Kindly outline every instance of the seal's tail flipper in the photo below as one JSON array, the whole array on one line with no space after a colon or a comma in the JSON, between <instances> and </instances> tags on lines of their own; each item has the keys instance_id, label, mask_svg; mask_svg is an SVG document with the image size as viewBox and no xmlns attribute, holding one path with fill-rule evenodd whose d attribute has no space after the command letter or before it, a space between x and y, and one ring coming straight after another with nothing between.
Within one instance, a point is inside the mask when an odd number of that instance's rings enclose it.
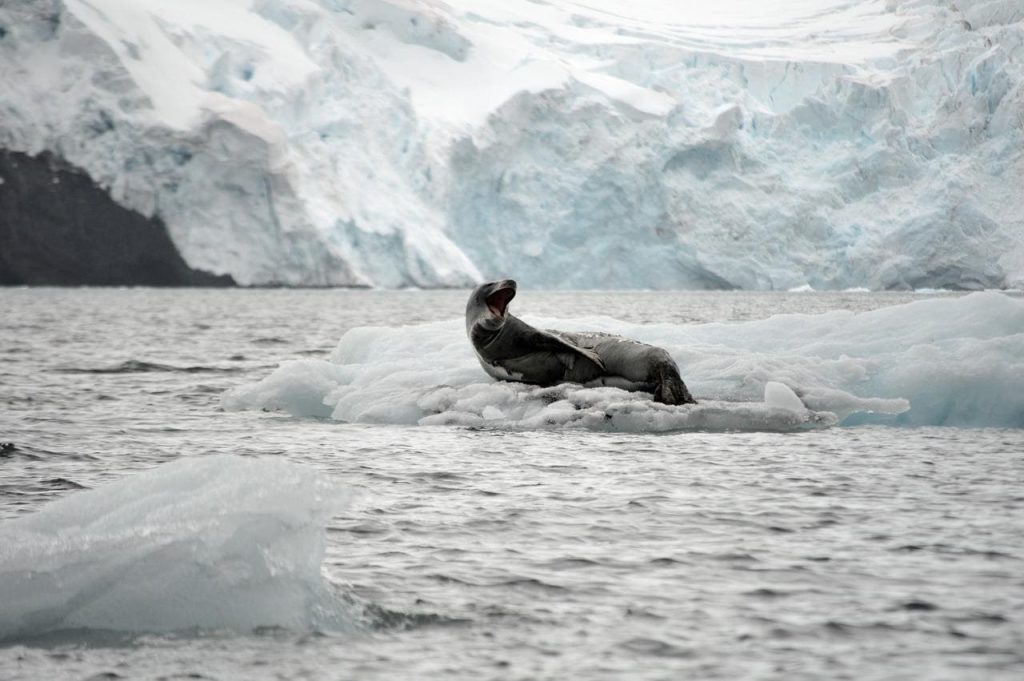
<instances>
[{"instance_id":1,"label":"seal's tail flipper","mask_svg":"<svg viewBox=\"0 0 1024 681\"><path fill-rule=\"evenodd\" d=\"M666 366L660 368L658 372L657 381L654 391L654 401L665 404L671 405L696 404L697 402L692 396L675 368Z\"/></svg>"}]
</instances>

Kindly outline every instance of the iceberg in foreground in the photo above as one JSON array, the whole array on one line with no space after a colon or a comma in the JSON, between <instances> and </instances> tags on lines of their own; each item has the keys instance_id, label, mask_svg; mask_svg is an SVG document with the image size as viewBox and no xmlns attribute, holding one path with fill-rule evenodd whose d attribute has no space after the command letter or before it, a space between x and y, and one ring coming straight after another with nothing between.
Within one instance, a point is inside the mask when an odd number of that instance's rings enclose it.
<instances>
[{"instance_id":1,"label":"iceberg in foreground","mask_svg":"<svg viewBox=\"0 0 1024 681\"><path fill-rule=\"evenodd\" d=\"M694 325L637 325L606 318L567 320L523 318L538 328L607 331L667 348L679 365L684 378L700 405L678 407L655 404L646 394L568 384L545 388L490 380L478 365L460 320L397 328L356 328L343 335L330 360L298 360L286 363L262 381L228 391L221 400L225 408L282 410L297 416L328 417L347 422L433 425L442 424L524 429L560 427L647 432L695 429L724 430L785 430L876 422L898 425L1024 426L1024 300L986 291L959 298L929 299L858 314L841 310L819 315L782 315L759 321Z\"/></svg>"},{"instance_id":2,"label":"iceberg in foreground","mask_svg":"<svg viewBox=\"0 0 1024 681\"><path fill-rule=\"evenodd\" d=\"M27 637L68 629L150 632L223 628L245 631L267 625L299 630L353 628L353 621L321 575L326 522L347 504L349 492L322 480L311 470L282 461L221 455L180 459L95 489L71 494L30 515L0 524L0 640Z\"/></svg>"}]
</instances>

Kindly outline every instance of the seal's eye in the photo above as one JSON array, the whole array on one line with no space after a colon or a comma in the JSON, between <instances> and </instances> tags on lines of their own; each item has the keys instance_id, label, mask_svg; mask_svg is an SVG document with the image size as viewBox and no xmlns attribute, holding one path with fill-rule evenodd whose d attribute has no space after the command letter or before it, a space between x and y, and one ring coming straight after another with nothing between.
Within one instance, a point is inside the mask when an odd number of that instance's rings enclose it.
<instances>
[{"instance_id":1,"label":"seal's eye","mask_svg":"<svg viewBox=\"0 0 1024 681\"><path fill-rule=\"evenodd\" d=\"M504 317L508 305L515 294L514 288L502 288L488 296L486 300L488 307L493 314L499 318Z\"/></svg>"}]
</instances>

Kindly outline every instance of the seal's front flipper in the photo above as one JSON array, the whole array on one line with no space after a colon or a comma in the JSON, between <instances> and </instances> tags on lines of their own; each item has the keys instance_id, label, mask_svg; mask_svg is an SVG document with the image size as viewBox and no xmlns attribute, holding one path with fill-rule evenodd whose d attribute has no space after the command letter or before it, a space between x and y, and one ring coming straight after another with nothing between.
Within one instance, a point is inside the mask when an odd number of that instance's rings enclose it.
<instances>
[{"instance_id":1,"label":"seal's front flipper","mask_svg":"<svg viewBox=\"0 0 1024 681\"><path fill-rule=\"evenodd\" d=\"M589 348L583 347L560 335L552 332L537 332L545 336L545 347L556 351L567 351L577 355L581 356L594 363L598 368L602 372L606 371L606 366L598 354L593 350ZM573 368L570 362L566 367Z\"/></svg>"},{"instance_id":2,"label":"seal's front flipper","mask_svg":"<svg viewBox=\"0 0 1024 681\"><path fill-rule=\"evenodd\" d=\"M595 363L601 371L605 371L606 367L604 363L596 352L587 348L583 348L578 346L572 346L575 352L585 357Z\"/></svg>"}]
</instances>

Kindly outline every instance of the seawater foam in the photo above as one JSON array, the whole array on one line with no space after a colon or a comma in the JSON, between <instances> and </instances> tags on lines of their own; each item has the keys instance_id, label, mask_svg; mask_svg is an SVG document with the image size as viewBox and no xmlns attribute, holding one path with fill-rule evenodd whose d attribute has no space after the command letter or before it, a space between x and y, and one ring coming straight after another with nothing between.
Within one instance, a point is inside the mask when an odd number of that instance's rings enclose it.
<instances>
[{"instance_id":1,"label":"seawater foam","mask_svg":"<svg viewBox=\"0 0 1024 681\"><path fill-rule=\"evenodd\" d=\"M569 427L602 430L656 432L686 429L783 430L876 422L900 425L1024 426L1024 300L986 291L963 297L923 300L864 313L839 311L818 315L782 315L759 321L694 325L636 325L604 317L570 320L527 318L535 326L573 331L589 329L612 332L667 348L679 364L682 375L701 404L675 408L653 403L648 395L613 389L562 385L548 388L492 381L481 371L459 319L401 328L365 327L351 330L342 337L330 360L299 360L285 363L259 383L230 390L222 399L225 409L270 409L349 422L432 425L441 424L523 429Z\"/></svg>"},{"instance_id":2,"label":"seawater foam","mask_svg":"<svg viewBox=\"0 0 1024 681\"><path fill-rule=\"evenodd\" d=\"M325 523L349 503L350 492L321 478L312 470L282 461L222 455L181 459L93 490L78 492L50 504L37 513L0 524L0 640L33 636L53 631L79 628L135 632L162 632L200 628L246 630L270 625L297 630L348 630L355 625L320 573L325 547Z\"/></svg>"}]
</instances>

